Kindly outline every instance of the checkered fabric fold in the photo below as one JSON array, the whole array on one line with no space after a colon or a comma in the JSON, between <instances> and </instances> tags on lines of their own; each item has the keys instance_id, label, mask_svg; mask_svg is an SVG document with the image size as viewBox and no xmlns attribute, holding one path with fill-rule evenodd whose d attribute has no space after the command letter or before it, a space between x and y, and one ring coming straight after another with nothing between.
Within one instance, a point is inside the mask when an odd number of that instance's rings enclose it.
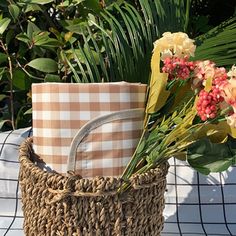
<instances>
[{"instance_id":1,"label":"checkered fabric fold","mask_svg":"<svg viewBox=\"0 0 236 236\"><path fill-rule=\"evenodd\" d=\"M102 83L82 84L60 83L48 83L32 84L33 121L34 147L35 152L43 159L49 169L55 170L59 173L65 174L67 170L66 166L71 141L80 128L89 121L99 116L122 110L145 107L146 85L135 83L118 82L116 83ZM76 161L76 172L87 179L98 175L105 176L119 176L122 172L130 159L140 137L142 128L143 118L139 116L133 119L125 119L105 124L94 130L88 135L84 139L78 147Z\"/></svg>"}]
</instances>

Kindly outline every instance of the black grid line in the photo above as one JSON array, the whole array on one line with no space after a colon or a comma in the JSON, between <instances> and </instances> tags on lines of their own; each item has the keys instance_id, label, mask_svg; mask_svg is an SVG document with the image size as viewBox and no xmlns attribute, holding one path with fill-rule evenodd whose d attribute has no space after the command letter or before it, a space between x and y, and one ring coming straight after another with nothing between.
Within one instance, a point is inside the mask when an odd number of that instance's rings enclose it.
<instances>
[{"instance_id":1,"label":"black grid line","mask_svg":"<svg viewBox=\"0 0 236 236\"><path fill-rule=\"evenodd\" d=\"M236 215L232 209L236 209L236 198L228 196L227 195L230 190L234 191L232 196L236 196L236 172L235 165L229 171L208 176L203 176L195 171L188 165L175 159L174 161L170 161L170 169L169 174L170 176L167 183L167 191L165 204L168 211L164 211L165 219L165 224L164 229L161 235L164 236L180 236L178 235L187 236L203 235L226 236L236 236ZM185 189L187 189L190 188L189 192L184 195L184 201L182 194ZM193 175L182 174L185 172L191 170ZM185 217L192 214L199 215L191 218ZM220 212L221 215L216 217L214 212ZM225 187L228 187L228 193L225 192ZM173 208L173 213L170 214L170 209ZM226 176L226 180L222 179L225 174ZM176 199L176 189L177 191L177 202ZM181 228L181 232L179 232L179 227ZM208 193L208 197L204 195ZM197 209L193 211L189 209ZM208 217L212 214L212 218ZM229 213L229 208L232 211ZM195 194L193 198L193 193ZM218 231L218 226L220 230Z\"/></svg>"},{"instance_id":2,"label":"black grid line","mask_svg":"<svg viewBox=\"0 0 236 236\"><path fill-rule=\"evenodd\" d=\"M222 176L221 172L219 176L220 176L221 187L222 201L223 214L225 225L227 229L230 236L234 236L233 235L230 230L228 226L227 220L226 217L226 215L225 202L224 197L225 199L224 194L224 189L222 183Z\"/></svg>"},{"instance_id":3,"label":"black grid line","mask_svg":"<svg viewBox=\"0 0 236 236\"><path fill-rule=\"evenodd\" d=\"M19 185L19 181L17 182L16 193L16 201L15 206L14 217L13 217L11 222L3 236L6 236L9 231L10 230L12 226L15 221L17 213L18 207L18 195Z\"/></svg>"},{"instance_id":4,"label":"black grid line","mask_svg":"<svg viewBox=\"0 0 236 236\"><path fill-rule=\"evenodd\" d=\"M176 168L177 168L175 164L174 166L174 170L175 176L174 174L175 178L175 188L176 202L176 206L178 206L178 196L177 181ZM182 236L182 234L179 220L179 216L178 207L176 209L176 214L177 226L179 231L179 235ZM174 162L176 165L176 161L174 158Z\"/></svg>"},{"instance_id":5,"label":"black grid line","mask_svg":"<svg viewBox=\"0 0 236 236\"><path fill-rule=\"evenodd\" d=\"M22 226L23 218L21 209L19 209L19 201L21 201L21 197L19 197L19 185L18 176L19 168L18 153L18 149L22 141L27 137L32 136L32 131L31 127L26 129L5 132L0 134L0 175L1 173L0 182L0 186L2 187L0 190L0 197L1 203L3 202L0 207L0 223L1 221L0 235L6 236L9 235L16 235L18 236L23 235L23 230ZM8 208L13 209L8 212L5 212L4 208ZM1 189L8 189L6 193ZM6 168L3 167L6 166ZM6 202L6 204L3 203Z\"/></svg>"},{"instance_id":6,"label":"black grid line","mask_svg":"<svg viewBox=\"0 0 236 236\"><path fill-rule=\"evenodd\" d=\"M0 158L2 155L2 151L3 153L4 146L7 142L8 137L12 134L13 131L12 131L8 132L8 133L5 138L2 144L0 151Z\"/></svg>"},{"instance_id":7,"label":"black grid line","mask_svg":"<svg viewBox=\"0 0 236 236\"><path fill-rule=\"evenodd\" d=\"M191 236L200 235L202 236L207 234L198 233L186 232L182 234L183 236L187 235ZM214 233L208 233L207 236L211 236L209 235L214 236L229 236L229 234L225 234L217 233L217 235ZM177 232L177 234L172 232L166 233L167 232L163 232L162 235L169 235L167 236L172 235L179 235ZM233 236L235 236L234 234Z\"/></svg>"},{"instance_id":8,"label":"black grid line","mask_svg":"<svg viewBox=\"0 0 236 236\"><path fill-rule=\"evenodd\" d=\"M219 205L222 206L222 203L226 206L227 205L236 205L236 202L231 202L229 203L225 202L223 203L223 201L218 203L201 203L202 206L208 206L212 205L215 206ZM199 204L200 203L196 203L192 202L194 203L182 203L177 205L180 206L187 206L189 205L194 206L194 205L198 206ZM172 203L167 202L169 203L165 203L165 205L171 205L175 206L177 204L172 202Z\"/></svg>"},{"instance_id":9,"label":"black grid line","mask_svg":"<svg viewBox=\"0 0 236 236\"><path fill-rule=\"evenodd\" d=\"M204 223L206 225L225 225L225 223L214 222L210 222L206 221ZM202 223L200 222L193 222L183 221L179 221L179 223L184 224L190 224L201 225ZM235 225L236 223L236 222L227 222L228 225ZM168 223L172 224L176 224L176 221L168 221Z\"/></svg>"}]
</instances>

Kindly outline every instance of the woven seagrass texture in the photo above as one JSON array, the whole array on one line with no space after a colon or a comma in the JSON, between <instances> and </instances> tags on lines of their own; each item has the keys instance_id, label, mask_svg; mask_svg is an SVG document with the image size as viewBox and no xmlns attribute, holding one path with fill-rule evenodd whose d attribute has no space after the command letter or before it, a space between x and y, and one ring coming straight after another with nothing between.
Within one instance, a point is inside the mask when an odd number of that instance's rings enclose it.
<instances>
[{"instance_id":1,"label":"woven seagrass texture","mask_svg":"<svg viewBox=\"0 0 236 236\"><path fill-rule=\"evenodd\" d=\"M160 168L151 170L144 174L134 176L131 180L131 188L123 194L117 194L117 189L122 185L122 180L118 178L108 177L96 177L92 179L83 179L78 176L72 176L68 177L55 173L46 172L37 167L34 162L36 157L32 149L32 139L28 139L21 144L20 153L20 181L24 218L24 231L26 236L111 236L123 236L127 235L140 236L158 236L163 228L164 193L166 188L166 175L168 171L168 164L166 163Z\"/></svg>"}]
</instances>

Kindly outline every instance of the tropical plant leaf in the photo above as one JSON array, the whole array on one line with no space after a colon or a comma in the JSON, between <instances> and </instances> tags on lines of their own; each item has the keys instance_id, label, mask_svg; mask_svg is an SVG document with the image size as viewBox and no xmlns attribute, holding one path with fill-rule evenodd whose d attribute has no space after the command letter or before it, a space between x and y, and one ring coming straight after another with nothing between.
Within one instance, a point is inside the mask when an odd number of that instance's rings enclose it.
<instances>
[{"instance_id":1,"label":"tropical plant leaf","mask_svg":"<svg viewBox=\"0 0 236 236\"><path fill-rule=\"evenodd\" d=\"M210 173L211 172L221 172L227 169L232 165L235 163L236 153L236 149L232 148L232 143L228 142L220 144L216 144L209 141L211 140L205 138L196 142L189 147L187 151L187 160L191 167L192 167L201 173L206 175Z\"/></svg>"},{"instance_id":2,"label":"tropical plant leaf","mask_svg":"<svg viewBox=\"0 0 236 236\"><path fill-rule=\"evenodd\" d=\"M160 22L160 17L157 11L160 7L168 11L168 16L174 21L168 24L173 26L173 22L183 30L184 22L182 18L186 11L186 6L179 0L171 0L171 11L170 4L163 0L158 4L153 1L139 0L141 9L137 10L130 4L125 1L114 3L100 13L99 17L91 15L88 18L88 24L85 22L80 22L66 21L69 25L65 27L70 31L82 35L83 40L77 45L73 45L76 52L79 50L81 56L83 53L83 66L77 61L76 73L83 74L83 78L87 81L119 81L124 80L130 82L139 82L148 83L150 76L150 61L153 48L153 41L160 36L162 32L166 31L165 27ZM166 17L165 12L160 11L160 14L163 19ZM96 51L98 62L94 57ZM104 49L102 52L100 44L103 45ZM163 31L158 28L159 24L162 27Z\"/></svg>"},{"instance_id":3,"label":"tropical plant leaf","mask_svg":"<svg viewBox=\"0 0 236 236\"><path fill-rule=\"evenodd\" d=\"M139 0L141 7L142 5L142 10L146 16L145 22L151 25L151 33L152 41L153 41L160 37L164 32L169 31L171 32L184 31L185 25L188 20L186 13L187 12L189 11L189 7L187 4L188 1L176 0L171 0L167 1L165 0L153 1Z\"/></svg>"},{"instance_id":4,"label":"tropical plant leaf","mask_svg":"<svg viewBox=\"0 0 236 236\"><path fill-rule=\"evenodd\" d=\"M228 68L235 63L236 59L236 49L235 51L236 45L236 16L232 18L223 22L220 26L216 27L205 34L200 36L195 39L198 45L199 45L196 50L194 60L199 60L201 59L214 61L218 66L223 66Z\"/></svg>"},{"instance_id":5,"label":"tropical plant leaf","mask_svg":"<svg viewBox=\"0 0 236 236\"><path fill-rule=\"evenodd\" d=\"M74 76L75 81L78 83L82 82L81 81L79 75L75 70L74 67L71 63L67 57L66 53L63 51L61 51L61 57L63 61L65 61L70 68Z\"/></svg>"}]
</instances>

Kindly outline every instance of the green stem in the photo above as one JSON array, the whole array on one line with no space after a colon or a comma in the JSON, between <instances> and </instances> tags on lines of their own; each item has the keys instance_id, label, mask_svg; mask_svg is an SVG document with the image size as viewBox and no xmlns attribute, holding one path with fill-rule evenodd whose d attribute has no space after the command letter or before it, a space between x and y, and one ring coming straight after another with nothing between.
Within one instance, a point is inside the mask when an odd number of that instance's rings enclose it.
<instances>
[{"instance_id":1,"label":"green stem","mask_svg":"<svg viewBox=\"0 0 236 236\"><path fill-rule=\"evenodd\" d=\"M14 109L14 101L13 86L13 78L12 63L11 59L8 53L7 57L8 56L9 69L10 79L10 103L11 115L12 127L14 131L15 129L15 124Z\"/></svg>"},{"instance_id":2,"label":"green stem","mask_svg":"<svg viewBox=\"0 0 236 236\"><path fill-rule=\"evenodd\" d=\"M144 129L142 133L141 137L137 146L130 160L130 161L126 167L121 177L122 178L125 180L126 180L131 176L134 169L137 164L140 161L139 158L141 156L137 155L137 152L138 148L143 140L144 137L146 133L146 129Z\"/></svg>"},{"instance_id":3,"label":"green stem","mask_svg":"<svg viewBox=\"0 0 236 236\"><path fill-rule=\"evenodd\" d=\"M11 121L13 130L15 130L15 125L14 108L14 102L13 85L13 70L11 58L8 51L7 45L4 45L3 41L1 40L0 39L0 44L5 53L6 53L8 61L9 68L9 72L10 80L9 78L10 90L10 105Z\"/></svg>"}]
</instances>

